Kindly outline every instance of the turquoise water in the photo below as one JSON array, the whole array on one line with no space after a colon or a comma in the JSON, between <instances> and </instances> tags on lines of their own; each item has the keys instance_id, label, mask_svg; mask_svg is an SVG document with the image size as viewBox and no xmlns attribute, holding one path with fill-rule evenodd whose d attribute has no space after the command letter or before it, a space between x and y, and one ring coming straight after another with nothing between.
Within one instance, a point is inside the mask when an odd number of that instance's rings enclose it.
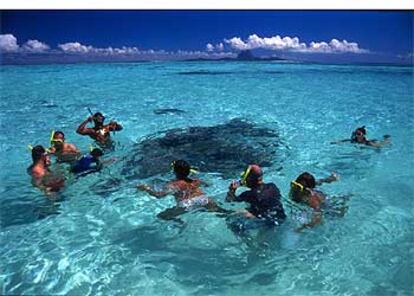
<instances>
[{"instance_id":1,"label":"turquoise water","mask_svg":"<svg viewBox=\"0 0 414 296\"><path fill-rule=\"evenodd\" d=\"M135 295L361 295L408 295L414 292L413 197L414 128L413 70L408 67L314 65L265 63L165 63L23 66L2 66L0 80L1 148L0 249L0 294ZM158 220L156 214L174 204L173 197L157 200L135 190L134 186L144 180L122 178L120 174L123 158L142 137L170 128L224 124L233 118L242 118L277 131L289 148L289 156L281 164L276 155L273 165L265 169L265 181L274 181L286 198L290 181L306 169L321 178L335 171L342 177L338 183L323 185L322 189L332 195L352 194L347 214L341 219L327 218L324 224L298 234L293 231L298 222L293 209L285 202L288 221L279 229L259 235L254 231L242 239L231 232L222 218L203 212L187 213L182 226ZM27 144L47 144L51 128L64 130L68 141L87 152L90 140L74 133L76 126L88 116L87 106L123 123L124 130L116 134L117 148L110 156L120 159L100 173L67 182L67 188L53 201L31 186L26 170L31 161ZM367 125L369 137L380 138L385 134L392 134L392 145L382 149L367 149L348 144L330 145L330 141L349 137L352 130L359 125ZM199 176L211 184L206 193L223 203L230 179L201 172ZM160 108L179 108L186 113L157 115L153 111ZM244 205L226 205L234 209Z\"/></svg>"}]
</instances>

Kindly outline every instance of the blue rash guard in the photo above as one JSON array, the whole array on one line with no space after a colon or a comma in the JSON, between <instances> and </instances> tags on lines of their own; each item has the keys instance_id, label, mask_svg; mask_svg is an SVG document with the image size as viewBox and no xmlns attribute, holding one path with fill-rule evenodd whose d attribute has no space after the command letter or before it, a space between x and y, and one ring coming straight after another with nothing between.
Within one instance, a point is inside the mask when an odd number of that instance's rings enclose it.
<instances>
[{"instance_id":1,"label":"blue rash guard","mask_svg":"<svg viewBox=\"0 0 414 296\"><path fill-rule=\"evenodd\" d=\"M93 156L89 154L84 156L83 156L76 162L72 168L72 172L76 173L76 174L88 172L98 171L99 169L97 163L97 162L93 157ZM95 164L95 165L92 164L96 163Z\"/></svg>"}]
</instances>

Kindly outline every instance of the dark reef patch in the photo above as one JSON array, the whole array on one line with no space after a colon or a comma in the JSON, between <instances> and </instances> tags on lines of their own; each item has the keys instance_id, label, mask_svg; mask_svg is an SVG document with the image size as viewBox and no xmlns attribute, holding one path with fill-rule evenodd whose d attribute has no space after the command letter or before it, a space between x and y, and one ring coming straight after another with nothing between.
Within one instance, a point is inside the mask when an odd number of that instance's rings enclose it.
<instances>
[{"instance_id":1,"label":"dark reef patch","mask_svg":"<svg viewBox=\"0 0 414 296\"><path fill-rule=\"evenodd\" d=\"M233 177L245 168L246 164L256 163L264 167L270 167L276 162L281 163L287 156L287 149L281 140L277 131L240 119L233 119L227 123L206 127L198 126L179 129L173 129L148 136L134 146L123 164L122 173L126 178L147 178L170 172L170 163L176 159L185 159L201 171L218 173L225 177Z\"/></svg>"}]
</instances>

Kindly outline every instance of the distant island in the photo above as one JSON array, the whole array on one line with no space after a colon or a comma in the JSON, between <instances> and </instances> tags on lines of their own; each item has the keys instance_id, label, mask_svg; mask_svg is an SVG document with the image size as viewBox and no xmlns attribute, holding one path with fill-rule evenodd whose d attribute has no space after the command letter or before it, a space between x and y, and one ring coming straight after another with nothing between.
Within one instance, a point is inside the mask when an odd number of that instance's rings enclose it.
<instances>
[{"instance_id":1,"label":"distant island","mask_svg":"<svg viewBox=\"0 0 414 296\"><path fill-rule=\"evenodd\" d=\"M287 61L287 59L272 56L270 57L258 57L254 56L251 50L243 50L234 58L227 57L225 58L204 58L188 59L183 60L185 61Z\"/></svg>"}]
</instances>

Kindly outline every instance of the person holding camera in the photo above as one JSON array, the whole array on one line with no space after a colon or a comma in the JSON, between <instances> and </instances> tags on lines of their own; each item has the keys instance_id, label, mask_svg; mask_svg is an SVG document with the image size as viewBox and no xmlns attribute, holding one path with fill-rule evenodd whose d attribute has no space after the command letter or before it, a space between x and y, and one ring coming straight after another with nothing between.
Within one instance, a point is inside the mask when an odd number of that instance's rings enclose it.
<instances>
[{"instance_id":1,"label":"person holding camera","mask_svg":"<svg viewBox=\"0 0 414 296\"><path fill-rule=\"evenodd\" d=\"M249 204L249 207L241 212L245 218L258 219L266 225L279 225L285 220L286 216L281 200L281 195L277 186L273 183L264 183L263 178L263 172L259 165L252 164L247 167L247 169L243 172L241 180L232 182L229 187L229 190L226 197L226 202L245 202ZM250 190L244 192L239 195L236 195L236 190L241 186L247 186Z\"/></svg>"}]
</instances>

